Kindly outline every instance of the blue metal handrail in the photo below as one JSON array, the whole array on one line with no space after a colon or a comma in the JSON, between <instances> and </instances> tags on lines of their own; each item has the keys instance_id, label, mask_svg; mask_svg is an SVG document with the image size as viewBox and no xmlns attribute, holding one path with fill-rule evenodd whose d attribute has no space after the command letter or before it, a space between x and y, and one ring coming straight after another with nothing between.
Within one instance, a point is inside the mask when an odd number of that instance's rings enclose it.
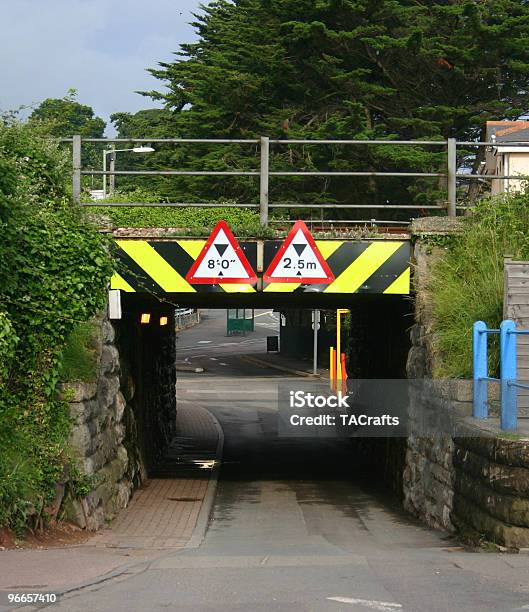
<instances>
[{"instance_id":1,"label":"blue metal handrail","mask_svg":"<svg viewBox=\"0 0 529 612\"><path fill-rule=\"evenodd\" d=\"M500 329L489 329L484 321L477 321L473 327L473 417L485 420L488 416L488 382L500 382L500 425L503 430L517 430L518 421L517 388L529 389L529 385L523 385L517 381L517 335L529 335L529 330L517 330L515 321L506 320L501 323ZM488 376L488 337L492 334L500 334L500 378L493 378Z\"/></svg>"}]
</instances>

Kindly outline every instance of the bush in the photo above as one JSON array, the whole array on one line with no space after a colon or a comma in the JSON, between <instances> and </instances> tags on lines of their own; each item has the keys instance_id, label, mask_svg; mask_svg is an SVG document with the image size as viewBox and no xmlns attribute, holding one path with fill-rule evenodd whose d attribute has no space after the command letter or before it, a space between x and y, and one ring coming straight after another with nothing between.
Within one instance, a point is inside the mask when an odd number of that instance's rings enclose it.
<instances>
[{"instance_id":1,"label":"bush","mask_svg":"<svg viewBox=\"0 0 529 612\"><path fill-rule=\"evenodd\" d=\"M19 338L15 334L9 319L6 313L0 311L0 388L7 384L7 380L10 368L15 352L16 345L18 344Z\"/></svg>"},{"instance_id":2,"label":"bush","mask_svg":"<svg viewBox=\"0 0 529 612\"><path fill-rule=\"evenodd\" d=\"M66 340L78 324L89 319L104 305L107 285L114 268L106 239L87 220L84 211L71 205L69 195L69 161L66 153L47 136L44 125L24 125L0 119L0 229L2 233L2 248L0 252L0 360L0 525L20 529L30 516L38 516L55 495L55 484L62 475L69 453L67 443L70 427L68 405L54 397Z\"/></svg>"},{"instance_id":3,"label":"bush","mask_svg":"<svg viewBox=\"0 0 529 612\"><path fill-rule=\"evenodd\" d=\"M98 336L96 325L91 321L78 324L67 337L65 346L62 357L59 375L61 381L68 382L92 382L96 380L97 376L98 354Z\"/></svg>"},{"instance_id":4,"label":"bush","mask_svg":"<svg viewBox=\"0 0 529 612\"><path fill-rule=\"evenodd\" d=\"M490 327L498 327L503 317L504 257L510 256L516 259L525 259L529 257L529 194L516 194L485 199L479 202L472 215L464 220L463 233L454 237L444 256L434 265L429 285L433 309L433 334L435 346L439 354L439 367L434 374L438 377L468 378L472 376L472 326L475 321L482 320ZM490 356L490 372L497 372L499 367L498 347L493 341Z\"/></svg>"},{"instance_id":5,"label":"bush","mask_svg":"<svg viewBox=\"0 0 529 612\"><path fill-rule=\"evenodd\" d=\"M230 203L226 201L226 207L211 208L139 207L94 207L90 209L93 213L109 218L114 226L132 228L178 228L194 235L209 235L213 226L220 220L225 220L237 236L259 236L263 234L263 229L260 224L259 215L255 210L230 207ZM158 195L139 188L129 192L116 192L104 202L121 203L154 203L162 201Z\"/></svg>"}]
</instances>

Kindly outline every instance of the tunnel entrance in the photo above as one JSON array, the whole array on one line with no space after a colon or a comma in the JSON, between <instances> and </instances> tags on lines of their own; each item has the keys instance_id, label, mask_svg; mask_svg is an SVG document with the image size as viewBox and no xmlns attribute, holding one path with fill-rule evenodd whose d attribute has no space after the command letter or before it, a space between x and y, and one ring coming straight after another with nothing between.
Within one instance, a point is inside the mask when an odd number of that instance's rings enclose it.
<instances>
[{"instance_id":1,"label":"tunnel entrance","mask_svg":"<svg viewBox=\"0 0 529 612\"><path fill-rule=\"evenodd\" d=\"M162 503L192 504L196 513L212 471L217 471L221 488L229 498L252 495L266 483L284 487L304 503L326 498L346 513L358 513L367 496L382 493L388 505L397 504L404 465L405 438L328 438L317 435L292 438L278 433L278 384L328 380L329 347L336 342L336 302L321 310L321 328L318 334L318 377L313 377L313 349L312 308L293 309L284 304L251 308L252 327L237 334L229 333L229 308L197 309L190 305L144 302L131 302L123 307L127 315L116 325L119 349L123 356L122 386L135 386L132 402L134 419L126 425L129 430L128 458L137 463L137 482L140 498L146 483L154 483L162 493ZM409 301L400 296L352 296L348 303L339 305L351 311L343 321L342 346L347 356L347 368L350 378L403 378L408 348L407 330L411 323ZM179 482L177 491L169 496L163 481ZM278 351L268 352L270 336L279 338ZM223 436L222 460L218 460L218 430Z\"/></svg>"},{"instance_id":2,"label":"tunnel entrance","mask_svg":"<svg viewBox=\"0 0 529 612\"><path fill-rule=\"evenodd\" d=\"M359 438L295 437L283 436L278 430L277 388L286 381L294 386L312 380L313 337L311 309L260 309L255 311L256 331L237 338L226 336L226 311L218 310L202 311L201 324L181 333L177 341L177 358L205 371L177 372L177 399L179 405L205 407L217 419L225 435L218 493L211 528L218 529L239 521L233 518L234 508L242 504L255 509L268 504L271 516L282 514L282 510L274 507L274 499L293 497L309 520L325 521L325 516L320 514L322 503L355 521L375 503L390 510L394 517L404 516L400 503L405 454L405 438ZM344 324L342 345L347 353L351 378L404 378L409 343L407 330L411 323L409 301L402 299L383 300L382 296L348 304L352 312ZM328 374L329 346L336 342L336 310L324 309L321 313L322 326L319 333L318 373L326 382ZM277 333L280 338L279 354L266 353L266 337ZM256 533L241 524L250 538ZM274 528L272 520L262 516L262 522L270 521L270 529Z\"/></svg>"},{"instance_id":3,"label":"tunnel entrance","mask_svg":"<svg viewBox=\"0 0 529 612\"><path fill-rule=\"evenodd\" d=\"M202 310L200 325L180 333L177 342L177 363L191 366L177 375L177 399L202 404L234 435L238 427L263 431L258 441L248 441L248 454L244 449L243 434L239 442L226 441L226 453L235 452L223 468L223 478L241 471L248 476L270 475L306 478L310 473L323 475L327 478L347 474L350 480L376 481L379 486L401 497L402 477L405 454L405 438L360 438L338 441L314 439L306 445L299 440L277 438L277 383L286 380L307 380L312 371L314 342L312 308L294 309L281 307L255 310L255 331L236 337L227 337L225 310ZM405 379L406 360L409 348L408 330L412 322L410 301L402 296L356 296L345 305L351 312L343 321L342 346L347 356L347 369L350 379ZM336 344L336 309L321 309L321 327L318 334L318 376L327 380L329 367L329 347ZM267 353L267 336L279 335L279 353ZM332 456L331 447L344 459L328 462L325 458ZM258 446L261 450L257 453L250 452ZM252 422L244 422L253 413ZM355 464L353 471L347 464Z\"/></svg>"},{"instance_id":4,"label":"tunnel entrance","mask_svg":"<svg viewBox=\"0 0 529 612\"><path fill-rule=\"evenodd\" d=\"M126 356L122 378L125 386L134 386L135 434L147 473L152 473L163 458L176 432L176 416L179 399L184 399L190 387L207 395L207 408L215 409L214 403L230 397L230 380L235 391L242 386L249 393L254 380L309 376L312 372L314 353L313 308L289 308L284 305L254 308L249 303L244 316L252 325L234 334L229 324L234 311L228 308L198 309L192 307L175 309L173 304L145 302L128 304L123 310L128 313L117 325L120 352ZM406 377L406 361L409 348L408 330L412 323L411 302L406 296L352 295L347 304L341 303L350 312L342 321L341 345L346 357L347 373L350 379L402 379ZM404 444L394 440L365 439L352 441L358 453L357 461L384 475L397 491L400 486L398 475L402 465ZM317 374L322 380L329 376L329 347L336 345L336 303L333 307L319 309L321 323L317 336ZM221 388L215 381L220 378L227 379ZM277 343L270 343L270 338L279 338Z\"/></svg>"}]
</instances>

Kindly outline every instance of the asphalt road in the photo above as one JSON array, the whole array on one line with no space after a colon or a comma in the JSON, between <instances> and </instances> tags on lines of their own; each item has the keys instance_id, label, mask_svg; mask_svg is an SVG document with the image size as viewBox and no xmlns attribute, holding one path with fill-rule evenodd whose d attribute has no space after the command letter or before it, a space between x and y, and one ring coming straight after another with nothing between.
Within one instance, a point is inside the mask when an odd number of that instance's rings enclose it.
<instances>
[{"instance_id":1,"label":"asphalt road","mask_svg":"<svg viewBox=\"0 0 529 612\"><path fill-rule=\"evenodd\" d=\"M204 368L209 376L266 376L270 373L277 377L277 371L265 371L261 368L242 363L239 358L240 354L266 353L266 336L279 336L279 314L269 310L255 310L255 332L249 332L244 336L227 336L226 310L201 310L201 325L178 333L177 344L177 360L187 362L195 366ZM202 376L198 378L179 373L178 379L181 386L188 380L203 380Z\"/></svg>"},{"instance_id":2,"label":"asphalt road","mask_svg":"<svg viewBox=\"0 0 529 612\"><path fill-rule=\"evenodd\" d=\"M238 355L249 350L262 351L269 329L263 326L255 335L237 340L223 338L222 317L212 312L201 326L180 334L179 353L191 362L204 364L209 370L203 374L186 374L179 376L179 392L183 401L199 402L213 412L223 427L225 442L223 462L214 509L207 534L200 547L171 554L64 599L55 609L74 611L140 611L149 610L240 611L269 610L419 612L469 612L529 610L529 555L504 555L466 552L443 533L432 531L405 514L390 500L366 484L366 475L358 472L347 440L307 438L291 439L278 436L271 390L278 381L278 371L262 371L239 360ZM274 324L272 315L262 315L262 323Z\"/></svg>"}]
</instances>

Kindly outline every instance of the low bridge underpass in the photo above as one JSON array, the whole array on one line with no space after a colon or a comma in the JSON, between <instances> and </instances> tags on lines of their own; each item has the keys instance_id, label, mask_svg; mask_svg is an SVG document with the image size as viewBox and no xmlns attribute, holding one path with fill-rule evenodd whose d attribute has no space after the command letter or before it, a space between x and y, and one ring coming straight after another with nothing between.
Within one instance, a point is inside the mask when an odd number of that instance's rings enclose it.
<instances>
[{"instance_id":1,"label":"low bridge underpass","mask_svg":"<svg viewBox=\"0 0 529 612\"><path fill-rule=\"evenodd\" d=\"M279 307L287 305L291 307L322 308L343 305L343 300L355 294L409 295L411 271L410 263L411 249L409 240L382 239L372 240L316 240L316 244L336 279L328 284L264 283L262 276L283 243L279 240L241 240L240 246L258 277L256 284L191 284L184 279L206 243L205 239L178 238L172 239L125 237L121 236L116 239L116 256L119 262L118 271L112 280L111 288L125 292L131 303L148 295L153 295L181 305L226 307L230 306Z\"/></svg>"},{"instance_id":2,"label":"low bridge underpass","mask_svg":"<svg viewBox=\"0 0 529 612\"><path fill-rule=\"evenodd\" d=\"M399 378L405 376L406 353L408 348L409 307L408 300L411 278L411 245L409 239L338 240L334 239L316 240L316 245L332 273L334 280L327 284L297 283L267 283L262 277L283 244L281 240L244 239L238 243L258 278L254 284L192 284L185 279L208 241L204 239L125 236L115 236L115 254L118 260L118 268L110 287L121 292L123 319L119 324L122 338L135 337L135 342L126 342L134 355L153 355L166 364L157 366L159 372L175 367L175 350L160 351L161 344L148 348L153 332L149 328L159 328L155 336L174 333L172 314L177 307L188 306L196 308L222 309L239 307L266 308L284 312L303 311L310 309L333 310L337 308L351 309L352 337L350 353L351 375L357 378ZM299 354L307 345L304 336L312 336L310 317L302 316L303 324L291 324L294 317L287 316L280 333L292 357L292 349L296 346ZM387 460L388 452L379 440L370 445L360 444L364 462L374 455ZM146 443L156 446L160 431L166 442L172 430L162 425L165 416L155 420ZM152 313L151 325L141 325L141 313ZM208 330L204 332L199 351L207 353ZM145 361L136 368L138 378L144 377L143 367L151 368ZM159 317L167 318L166 332L157 325ZM324 349L320 354L320 364L327 364ZM243 376L244 367L229 363L232 370L242 367L239 376ZM215 329L212 333L221 338L225 333ZM272 369L266 376L282 376ZM151 389L156 380L151 377L147 388ZM402 443L396 451L402 457ZM152 466L159 457L153 457ZM158 444L158 452L164 444Z\"/></svg>"}]
</instances>

